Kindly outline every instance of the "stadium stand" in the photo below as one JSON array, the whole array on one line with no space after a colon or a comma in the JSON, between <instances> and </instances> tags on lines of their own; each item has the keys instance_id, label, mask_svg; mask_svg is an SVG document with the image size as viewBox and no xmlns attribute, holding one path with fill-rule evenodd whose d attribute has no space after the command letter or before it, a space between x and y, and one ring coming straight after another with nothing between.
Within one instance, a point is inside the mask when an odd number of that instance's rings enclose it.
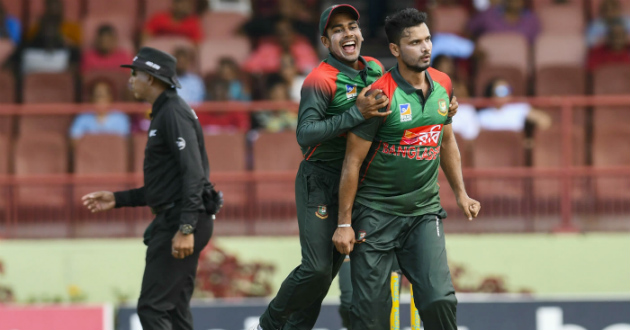
<instances>
[{"instance_id":1,"label":"stadium stand","mask_svg":"<svg viewBox=\"0 0 630 330\"><path fill-rule=\"evenodd\" d=\"M68 142L64 134L49 132L34 133L21 135L17 140L15 146L14 170L16 177L26 177L30 175L56 175L69 173ZM67 194L64 186L56 185L49 185L33 184L18 187L16 193L17 204L23 213L32 208L42 208L46 211L59 214L67 202Z\"/></svg>"},{"instance_id":2,"label":"stadium stand","mask_svg":"<svg viewBox=\"0 0 630 330\"><path fill-rule=\"evenodd\" d=\"M250 41L246 38L242 37L231 37L233 38L217 40L213 39L204 41L200 46L200 71L203 76L215 72L217 68L219 59L223 57L232 57L240 65L245 61L250 53L251 49ZM217 42L221 44L221 48L216 46Z\"/></svg>"},{"instance_id":3,"label":"stadium stand","mask_svg":"<svg viewBox=\"0 0 630 330\"><path fill-rule=\"evenodd\" d=\"M553 124L547 131L534 130L531 141L523 133L482 131L476 140L464 140L457 136L470 195L484 202L484 214L518 218L528 212L527 206L564 219L581 208L569 209L569 214L560 214L562 173L569 173L571 182L570 202L574 208L596 199L601 207L587 212L616 213L630 211L620 206L606 207L630 198L630 156L622 151L630 138L630 101L624 103L623 95L630 94L630 65L604 66L591 73L586 70L585 23L599 17L599 7L603 0L535 0L530 3L540 22L541 31L531 45L522 35L510 33L483 34L477 41L477 50L470 59L455 59L454 64L461 80L478 96L482 96L488 81L504 77L512 87L512 97L537 96L526 101L551 115ZM152 217L147 211L91 216L76 201L83 193L94 190L134 187L140 183L147 132L136 132L130 137L89 136L79 141L74 150L67 136L72 117L89 107L71 103L89 101L89 88L96 80L105 79L114 85L114 102L132 101L128 88L129 72L110 70L75 70L75 63L71 63L69 72L20 74L12 54L22 47L0 38L0 60L6 60L0 75L0 104L17 104L10 107L0 107L0 169L1 221L31 224L37 221L86 222L108 224L133 217L136 224ZM236 234L259 234L261 226L251 229L250 222L294 217L294 178L301 159L294 132L270 133L249 131L250 127L239 127L239 133L207 135L205 139L213 180L226 195L226 207L221 216L241 223L227 231ZM264 36L264 32L241 29L244 23L261 23L260 18L245 11L219 11L205 8L217 2L197 0L203 30L204 40L198 45L184 38L169 36L143 38L144 24L157 12L171 10L172 0L63 0L65 20L81 26L81 51L93 46L96 29L104 23L116 28L120 46L133 53L143 44L172 53L177 46L194 49L197 61L192 69L213 86L216 79L234 79L229 72L218 72L220 58L229 57L241 66ZM465 35L466 22L476 14L473 5L439 3L430 13L432 32ZM44 0L1 0L8 12L21 20L24 40L31 26L39 20L44 8ZM239 92L243 99L264 100L268 94L267 75L237 72L240 88L230 85L230 92ZM571 106L571 169L564 167L565 142L561 106ZM252 103L235 103L218 107L211 103L196 105L199 114L210 118L206 124L211 128L214 113L237 107L249 107ZM458 212L454 197L444 176L440 174L442 201L446 210ZM128 103L116 108L136 114L148 109L147 105ZM382 55L369 53L388 63L394 63L385 46ZM298 22L295 31L313 38L313 33L304 32L305 22ZM382 34L371 41L367 35L365 45L384 43ZM489 104L482 100L472 98L471 103L480 109ZM274 103L266 102L248 108L252 113ZM621 0L623 13L630 14L630 0ZM117 226L116 235L130 235L138 231L126 231ZM61 231L51 235L83 235ZM370 10L360 1L353 1L365 11ZM2 179L15 176L18 183ZM98 229L88 235L100 235ZM8 206L16 212L5 212Z\"/></svg>"},{"instance_id":4,"label":"stadium stand","mask_svg":"<svg viewBox=\"0 0 630 330\"><path fill-rule=\"evenodd\" d=\"M0 90L0 104L4 104L13 103L16 101L16 89L14 77L9 73L4 71L0 71L0 86L3 86Z\"/></svg>"},{"instance_id":5,"label":"stadium stand","mask_svg":"<svg viewBox=\"0 0 630 330\"><path fill-rule=\"evenodd\" d=\"M23 103L73 103L75 100L75 83L73 75L70 73L34 73L26 75L24 78L23 91Z\"/></svg>"},{"instance_id":6,"label":"stadium stand","mask_svg":"<svg viewBox=\"0 0 630 330\"><path fill-rule=\"evenodd\" d=\"M83 20L82 29L83 33L82 42L82 48L86 49L93 46L96 37L96 33L99 27L105 24L113 26L116 31L119 47L120 47L132 53L135 53L134 39L137 34L137 29L133 21L124 15L115 14L117 15L111 15L105 16L101 15L93 16L88 16Z\"/></svg>"},{"instance_id":7,"label":"stadium stand","mask_svg":"<svg viewBox=\"0 0 630 330\"><path fill-rule=\"evenodd\" d=\"M253 148L253 168L254 172L281 171L291 171L296 173L303 158L299 150L295 136L295 132L283 132L281 133L262 133L254 143ZM262 204L270 203L293 204L295 199L294 190L294 181L287 182L261 182L256 185L256 197L258 202Z\"/></svg>"},{"instance_id":8,"label":"stadium stand","mask_svg":"<svg viewBox=\"0 0 630 330\"><path fill-rule=\"evenodd\" d=\"M457 35L464 34L465 27L469 17L468 11L462 6L437 6L431 14L432 24L432 32L459 34Z\"/></svg>"},{"instance_id":9,"label":"stadium stand","mask_svg":"<svg viewBox=\"0 0 630 330\"><path fill-rule=\"evenodd\" d=\"M232 12L218 12L208 11L202 17L202 24L205 39L213 39L217 40L226 39L234 36L242 24L247 21L248 17L240 13Z\"/></svg>"}]
</instances>

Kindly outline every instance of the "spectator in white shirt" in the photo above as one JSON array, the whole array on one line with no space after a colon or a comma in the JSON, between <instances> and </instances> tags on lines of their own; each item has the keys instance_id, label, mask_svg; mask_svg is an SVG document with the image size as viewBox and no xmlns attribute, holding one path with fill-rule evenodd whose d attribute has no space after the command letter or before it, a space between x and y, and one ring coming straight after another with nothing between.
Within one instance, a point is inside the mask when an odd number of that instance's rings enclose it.
<instances>
[{"instance_id":1,"label":"spectator in white shirt","mask_svg":"<svg viewBox=\"0 0 630 330\"><path fill-rule=\"evenodd\" d=\"M551 126L551 117L543 111L533 108L530 104L522 102L512 102L512 89L509 83L501 77L493 80L486 86L485 97L492 99L493 106L480 110L478 114L480 128L484 130L507 131L523 131L525 127L526 122L533 124L537 129L546 130Z\"/></svg>"}]
</instances>

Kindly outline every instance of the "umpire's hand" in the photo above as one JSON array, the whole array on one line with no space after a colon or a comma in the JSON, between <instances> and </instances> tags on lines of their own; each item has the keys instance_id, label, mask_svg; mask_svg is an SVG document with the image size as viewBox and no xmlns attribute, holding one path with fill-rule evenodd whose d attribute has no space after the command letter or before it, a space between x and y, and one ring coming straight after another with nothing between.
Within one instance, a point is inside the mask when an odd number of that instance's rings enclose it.
<instances>
[{"instance_id":1,"label":"umpire's hand","mask_svg":"<svg viewBox=\"0 0 630 330\"><path fill-rule=\"evenodd\" d=\"M178 259L182 259L192 254L194 250L194 234L190 234L186 235L178 231L175 235L172 240L172 250L171 252L173 256Z\"/></svg>"},{"instance_id":2,"label":"umpire's hand","mask_svg":"<svg viewBox=\"0 0 630 330\"><path fill-rule=\"evenodd\" d=\"M116 203L115 198L113 193L108 191L99 191L90 193L82 197L83 205L85 206L93 213L109 210L114 208Z\"/></svg>"},{"instance_id":3,"label":"umpire's hand","mask_svg":"<svg viewBox=\"0 0 630 330\"><path fill-rule=\"evenodd\" d=\"M352 227L340 227L336 229L336 230L333 236L333 242L338 251L343 255L348 255L352 252L354 245L356 242L355 237L355 233Z\"/></svg>"}]
</instances>

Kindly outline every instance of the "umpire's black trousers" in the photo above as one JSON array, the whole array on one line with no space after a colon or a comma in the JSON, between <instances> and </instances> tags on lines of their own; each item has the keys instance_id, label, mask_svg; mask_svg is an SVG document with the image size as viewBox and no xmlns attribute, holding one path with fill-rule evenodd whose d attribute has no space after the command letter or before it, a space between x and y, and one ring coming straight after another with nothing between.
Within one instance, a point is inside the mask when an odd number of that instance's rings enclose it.
<instances>
[{"instance_id":1,"label":"umpire's black trousers","mask_svg":"<svg viewBox=\"0 0 630 330\"><path fill-rule=\"evenodd\" d=\"M201 213L196 228L195 235L194 253L183 259L177 259L172 256L172 239L177 231L180 213L177 206L157 215L153 224L145 235L145 242L148 246L146 256L146 262L141 291L137 309L143 330L193 330L193 324L189 304L194 288L196 271L200 252L207 244L212 234L213 228L213 222L206 213Z\"/></svg>"}]
</instances>

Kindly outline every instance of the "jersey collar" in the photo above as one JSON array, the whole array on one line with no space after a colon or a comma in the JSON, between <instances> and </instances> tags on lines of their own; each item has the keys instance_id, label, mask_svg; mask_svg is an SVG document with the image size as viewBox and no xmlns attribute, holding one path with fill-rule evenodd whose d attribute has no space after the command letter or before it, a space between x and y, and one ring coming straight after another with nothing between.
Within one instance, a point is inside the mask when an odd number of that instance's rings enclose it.
<instances>
[{"instance_id":1,"label":"jersey collar","mask_svg":"<svg viewBox=\"0 0 630 330\"><path fill-rule=\"evenodd\" d=\"M406 94L411 94L416 93L424 97L423 93L421 89L417 89L405 80L401 75L399 71L398 65L396 65L391 71L392 76L398 87L402 89ZM429 89L427 95L427 99L429 95L430 95L434 88L434 84L432 79L429 73L428 69L424 71L429 83Z\"/></svg>"},{"instance_id":2,"label":"jersey collar","mask_svg":"<svg viewBox=\"0 0 630 330\"><path fill-rule=\"evenodd\" d=\"M169 88L162 92L155 101L152 106L151 117L153 118L166 102L175 95L177 95L177 93L175 89Z\"/></svg>"},{"instance_id":3,"label":"jersey collar","mask_svg":"<svg viewBox=\"0 0 630 330\"><path fill-rule=\"evenodd\" d=\"M362 71L365 76L368 70L373 70L368 64L366 60L361 56L357 59L364 64L364 70L356 70L349 66L343 63L337 59L330 53L329 54L326 62L332 66L336 69L343 73L349 78L353 81Z\"/></svg>"}]
</instances>

